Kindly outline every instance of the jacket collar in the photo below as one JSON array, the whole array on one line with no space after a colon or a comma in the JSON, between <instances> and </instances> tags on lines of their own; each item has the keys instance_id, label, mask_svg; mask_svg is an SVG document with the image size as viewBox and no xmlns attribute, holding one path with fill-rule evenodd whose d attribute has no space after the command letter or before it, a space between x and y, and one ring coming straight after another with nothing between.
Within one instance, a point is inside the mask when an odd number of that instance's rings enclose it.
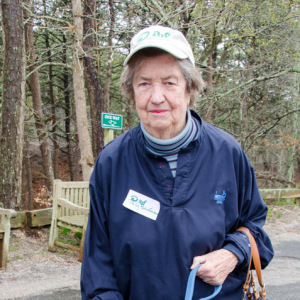
<instances>
[{"instance_id":1,"label":"jacket collar","mask_svg":"<svg viewBox=\"0 0 300 300\"><path fill-rule=\"evenodd\" d=\"M134 139L135 138L137 149L138 147L139 153L144 153L148 156L156 157L158 156L154 155L148 151L145 145L144 138L140 123L134 128L133 135ZM190 144L185 148L181 150L185 151L190 151L196 147L199 147L203 138L205 123L198 113L193 110L190 110L191 112L192 117L196 118L200 123L200 134L198 139L190 142Z\"/></svg>"}]
</instances>

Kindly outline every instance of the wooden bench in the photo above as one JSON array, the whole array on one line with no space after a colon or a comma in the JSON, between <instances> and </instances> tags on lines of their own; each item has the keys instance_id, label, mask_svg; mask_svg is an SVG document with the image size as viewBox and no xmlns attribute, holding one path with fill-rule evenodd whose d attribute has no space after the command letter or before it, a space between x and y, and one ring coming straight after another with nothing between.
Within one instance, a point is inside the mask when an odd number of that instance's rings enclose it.
<instances>
[{"instance_id":1,"label":"wooden bench","mask_svg":"<svg viewBox=\"0 0 300 300\"><path fill-rule=\"evenodd\" d=\"M10 221L12 217L14 217L18 214L13 210L0 208L0 269L5 268L6 268L9 248L10 231L11 227Z\"/></svg>"},{"instance_id":2,"label":"wooden bench","mask_svg":"<svg viewBox=\"0 0 300 300\"><path fill-rule=\"evenodd\" d=\"M56 246L67 248L73 250L80 252L79 259L81 262L85 233L88 219L90 199L89 194L89 182L64 182L60 180L54 180L53 189L53 208L51 225L48 250L52 252L56 251ZM76 232L82 232L80 247L75 246L58 241L59 233L62 228L66 228Z\"/></svg>"}]
</instances>

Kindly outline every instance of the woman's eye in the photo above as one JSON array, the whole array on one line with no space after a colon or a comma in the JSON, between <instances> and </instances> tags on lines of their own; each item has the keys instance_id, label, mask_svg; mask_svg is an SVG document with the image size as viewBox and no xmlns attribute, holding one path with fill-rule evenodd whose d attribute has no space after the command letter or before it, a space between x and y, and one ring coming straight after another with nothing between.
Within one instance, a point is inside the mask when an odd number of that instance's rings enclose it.
<instances>
[{"instance_id":1,"label":"woman's eye","mask_svg":"<svg viewBox=\"0 0 300 300\"><path fill-rule=\"evenodd\" d=\"M149 84L146 82L142 82L138 85L141 86L147 86Z\"/></svg>"},{"instance_id":2,"label":"woman's eye","mask_svg":"<svg viewBox=\"0 0 300 300\"><path fill-rule=\"evenodd\" d=\"M167 85L174 85L176 83L172 82L167 82Z\"/></svg>"}]
</instances>

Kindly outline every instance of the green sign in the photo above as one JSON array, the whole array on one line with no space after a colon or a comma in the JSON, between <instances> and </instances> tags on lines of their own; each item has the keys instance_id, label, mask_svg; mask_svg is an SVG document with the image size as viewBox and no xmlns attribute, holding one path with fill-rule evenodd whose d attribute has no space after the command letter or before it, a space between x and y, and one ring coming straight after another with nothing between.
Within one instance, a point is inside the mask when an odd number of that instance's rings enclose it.
<instances>
[{"instance_id":1,"label":"green sign","mask_svg":"<svg viewBox=\"0 0 300 300\"><path fill-rule=\"evenodd\" d=\"M114 129L118 129L118 130L122 129L122 123L123 119L122 115L111 114L107 113L102 113L101 127L103 128Z\"/></svg>"}]
</instances>

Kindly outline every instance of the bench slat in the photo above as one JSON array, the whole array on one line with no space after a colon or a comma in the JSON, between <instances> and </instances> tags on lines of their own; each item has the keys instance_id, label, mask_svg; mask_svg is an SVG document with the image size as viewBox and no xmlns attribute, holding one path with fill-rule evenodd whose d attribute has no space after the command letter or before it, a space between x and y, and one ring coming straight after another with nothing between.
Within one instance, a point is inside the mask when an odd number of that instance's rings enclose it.
<instances>
[{"instance_id":1,"label":"bench slat","mask_svg":"<svg viewBox=\"0 0 300 300\"><path fill-rule=\"evenodd\" d=\"M67 225L69 224L74 226L83 227L84 225L85 220L85 216L83 215L75 215L71 216L64 216L57 219Z\"/></svg>"}]
</instances>

